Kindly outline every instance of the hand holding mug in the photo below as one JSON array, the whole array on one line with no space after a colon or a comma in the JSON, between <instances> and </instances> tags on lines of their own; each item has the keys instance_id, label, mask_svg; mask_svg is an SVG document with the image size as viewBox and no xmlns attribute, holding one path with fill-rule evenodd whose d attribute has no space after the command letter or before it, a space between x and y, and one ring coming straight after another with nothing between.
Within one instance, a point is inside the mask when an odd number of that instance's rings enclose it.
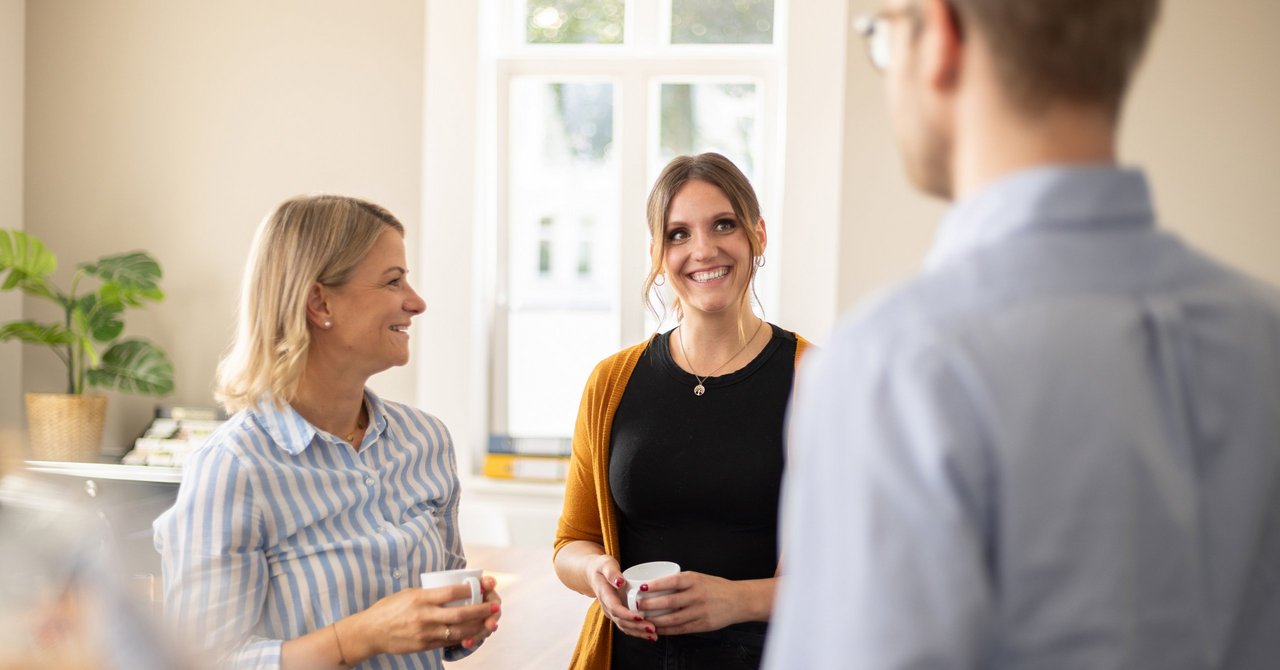
<instances>
[{"instance_id":1,"label":"hand holding mug","mask_svg":"<svg viewBox=\"0 0 1280 670\"><path fill-rule=\"evenodd\" d=\"M656 561L635 565L623 572L623 577L625 581L625 595L627 608L648 618L662 615L675 611L675 608L641 610L639 603L644 599L666 595L674 593L673 589L657 590L651 589L651 583L659 579L676 575L680 573L680 566L674 562L664 561Z\"/></svg>"},{"instance_id":2,"label":"hand holding mug","mask_svg":"<svg viewBox=\"0 0 1280 670\"><path fill-rule=\"evenodd\" d=\"M501 614L501 600L496 591L493 577L477 578L481 597L478 604L472 604L472 585L462 580L448 585L429 588L408 588L383 598L368 609L338 622L343 653L349 663L356 664L374 655L416 653L430 649L457 646L472 648L495 631Z\"/></svg>"},{"instance_id":3,"label":"hand holding mug","mask_svg":"<svg viewBox=\"0 0 1280 670\"><path fill-rule=\"evenodd\" d=\"M617 627L620 631L629 636L647 639L656 639L653 625L645 621L642 615L627 608L624 596L618 591L627 584L617 560L607 554L599 554L588 563L586 572L588 581L603 612Z\"/></svg>"},{"instance_id":4,"label":"hand holding mug","mask_svg":"<svg viewBox=\"0 0 1280 670\"><path fill-rule=\"evenodd\" d=\"M747 621L768 621L775 584L775 579L744 580L736 581L696 572L681 572L676 574L653 579L648 583L650 595L638 602L644 614L662 635L674 635L718 630L732 624Z\"/></svg>"}]
</instances>

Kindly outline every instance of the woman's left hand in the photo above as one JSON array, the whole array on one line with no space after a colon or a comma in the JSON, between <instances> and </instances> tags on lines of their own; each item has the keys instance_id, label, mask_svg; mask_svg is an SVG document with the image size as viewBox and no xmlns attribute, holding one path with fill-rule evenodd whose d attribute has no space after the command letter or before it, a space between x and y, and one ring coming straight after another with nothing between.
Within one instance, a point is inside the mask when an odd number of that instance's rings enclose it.
<instances>
[{"instance_id":1,"label":"woman's left hand","mask_svg":"<svg viewBox=\"0 0 1280 670\"><path fill-rule=\"evenodd\" d=\"M649 583L649 592L675 590L671 594L643 597L638 605L642 613L651 610L674 609L678 611L650 617L646 613L646 619L654 624L658 635L674 635L717 630L732 624L747 621L767 621L772 605L775 578L755 580L734 581L696 572L683 572L676 575L655 580Z\"/></svg>"}]
</instances>

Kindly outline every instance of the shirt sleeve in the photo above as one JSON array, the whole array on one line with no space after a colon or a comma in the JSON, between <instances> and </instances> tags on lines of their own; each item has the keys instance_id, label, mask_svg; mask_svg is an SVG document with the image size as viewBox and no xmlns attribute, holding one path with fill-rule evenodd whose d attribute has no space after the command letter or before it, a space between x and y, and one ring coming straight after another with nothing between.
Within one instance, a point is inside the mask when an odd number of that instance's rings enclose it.
<instances>
[{"instance_id":1,"label":"shirt sleeve","mask_svg":"<svg viewBox=\"0 0 1280 670\"><path fill-rule=\"evenodd\" d=\"M458 525L460 488L455 484L451 489L449 496L442 503L437 525L437 529L442 539L446 552L445 569L461 569L466 567L467 562ZM453 473L455 483L457 479L456 455L450 432L441 424L440 429L443 439L441 456L446 462L448 472ZM469 656L483 645L482 641L470 649L457 645L446 647L442 650L442 656L447 661L455 661Z\"/></svg>"},{"instance_id":2,"label":"shirt sleeve","mask_svg":"<svg viewBox=\"0 0 1280 670\"><path fill-rule=\"evenodd\" d=\"M456 452L450 431L443 424L438 422L441 436L441 458L444 462L444 468L452 482L448 489L448 496L441 502L439 515L437 519L437 530L442 540L446 553L444 569L458 569L465 568L467 563L458 521L461 492L457 474Z\"/></svg>"},{"instance_id":3,"label":"shirt sleeve","mask_svg":"<svg viewBox=\"0 0 1280 670\"><path fill-rule=\"evenodd\" d=\"M199 451L184 467L184 478L175 505L156 521L156 545L161 555L167 613L192 647L220 659L217 667L252 668L279 668L282 641L252 634L263 614L269 578L263 543L262 519L255 506L255 492L246 469L235 455L224 449L211 448Z\"/></svg>"},{"instance_id":4,"label":"shirt sleeve","mask_svg":"<svg viewBox=\"0 0 1280 670\"><path fill-rule=\"evenodd\" d=\"M964 360L928 342L899 337L880 343L847 337L829 350L811 353L803 364L789 422L789 461L783 489L781 579L766 652L766 668L827 667L882 669L976 667L989 635L994 600L989 532L991 475L973 402L972 378L962 373Z\"/></svg>"}]
</instances>

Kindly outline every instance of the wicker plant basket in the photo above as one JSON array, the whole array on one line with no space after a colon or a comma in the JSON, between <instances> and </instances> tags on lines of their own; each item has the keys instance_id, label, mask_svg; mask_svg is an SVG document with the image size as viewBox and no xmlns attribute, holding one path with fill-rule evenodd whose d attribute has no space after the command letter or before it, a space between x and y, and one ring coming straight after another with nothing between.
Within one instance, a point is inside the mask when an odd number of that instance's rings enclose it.
<instances>
[{"instance_id":1,"label":"wicker plant basket","mask_svg":"<svg viewBox=\"0 0 1280 670\"><path fill-rule=\"evenodd\" d=\"M103 433L107 396L99 394L87 394L81 395L42 393L26 393L26 401L31 453L33 460L78 461L91 462L98 460Z\"/></svg>"}]
</instances>

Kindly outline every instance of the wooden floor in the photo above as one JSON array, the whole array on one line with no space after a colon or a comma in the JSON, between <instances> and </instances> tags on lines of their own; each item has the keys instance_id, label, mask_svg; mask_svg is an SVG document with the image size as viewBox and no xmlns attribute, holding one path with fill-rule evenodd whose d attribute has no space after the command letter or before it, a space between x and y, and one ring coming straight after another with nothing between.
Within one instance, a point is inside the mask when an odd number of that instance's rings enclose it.
<instances>
[{"instance_id":1,"label":"wooden floor","mask_svg":"<svg viewBox=\"0 0 1280 670\"><path fill-rule=\"evenodd\" d=\"M553 572L550 547L501 547L466 546L468 567L484 569L485 574L496 578L498 591L503 600L503 613L498 630L470 657L445 665L449 669L556 670L566 668L579 633L590 599L564 587Z\"/></svg>"}]
</instances>

